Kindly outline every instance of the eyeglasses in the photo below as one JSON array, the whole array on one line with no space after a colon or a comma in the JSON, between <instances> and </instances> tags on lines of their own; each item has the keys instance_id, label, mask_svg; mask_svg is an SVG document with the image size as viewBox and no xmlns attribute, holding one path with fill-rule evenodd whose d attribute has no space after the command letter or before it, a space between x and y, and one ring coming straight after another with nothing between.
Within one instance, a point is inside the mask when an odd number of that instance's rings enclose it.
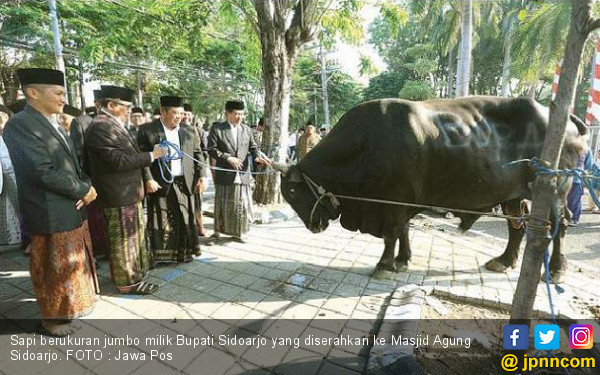
<instances>
[{"instance_id":1,"label":"eyeglasses","mask_svg":"<svg viewBox=\"0 0 600 375\"><path fill-rule=\"evenodd\" d=\"M118 105L124 106L125 107L129 109L133 107L133 104L131 103L119 100L113 100L112 102Z\"/></svg>"}]
</instances>

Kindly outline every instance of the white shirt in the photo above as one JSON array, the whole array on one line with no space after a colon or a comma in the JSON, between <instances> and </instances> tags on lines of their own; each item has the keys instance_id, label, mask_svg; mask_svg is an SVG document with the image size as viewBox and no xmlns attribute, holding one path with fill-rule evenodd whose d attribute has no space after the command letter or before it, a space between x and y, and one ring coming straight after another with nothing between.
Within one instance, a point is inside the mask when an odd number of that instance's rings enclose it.
<instances>
[{"instance_id":1,"label":"white shirt","mask_svg":"<svg viewBox=\"0 0 600 375\"><path fill-rule=\"evenodd\" d=\"M170 129L163 124L161 119L161 123L165 132L166 140L171 143L175 144L179 148L181 148L180 143L179 137L179 133L180 125L176 126L174 129ZM176 160L171 160L171 175L175 177L176 176L182 176L183 172L182 159ZM174 151L169 147L169 155L175 155L170 153Z\"/></svg>"},{"instance_id":2,"label":"white shirt","mask_svg":"<svg viewBox=\"0 0 600 375\"><path fill-rule=\"evenodd\" d=\"M58 129L61 128L62 128L62 127L59 123L56 115L51 115L51 117L47 118L48 120L52 125L63 140L67 145L68 147L69 145L69 144L66 139L62 132ZM63 128L63 130L66 134L66 130Z\"/></svg>"},{"instance_id":3,"label":"white shirt","mask_svg":"<svg viewBox=\"0 0 600 375\"><path fill-rule=\"evenodd\" d=\"M237 149L238 143L238 138L237 140L239 126L242 126L240 125L232 125L230 122L229 124L232 135L233 142L233 146ZM242 183L241 178L239 172L236 172L236 175L234 180L234 184L240 184Z\"/></svg>"},{"instance_id":4,"label":"white shirt","mask_svg":"<svg viewBox=\"0 0 600 375\"><path fill-rule=\"evenodd\" d=\"M296 146L297 140L296 133L291 133L287 140L287 147L292 147Z\"/></svg>"}]
</instances>

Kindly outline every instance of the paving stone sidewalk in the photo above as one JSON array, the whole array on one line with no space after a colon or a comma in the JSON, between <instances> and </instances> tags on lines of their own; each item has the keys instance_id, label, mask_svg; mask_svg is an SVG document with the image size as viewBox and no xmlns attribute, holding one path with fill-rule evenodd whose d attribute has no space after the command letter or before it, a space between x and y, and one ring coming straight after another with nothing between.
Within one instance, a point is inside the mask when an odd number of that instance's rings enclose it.
<instances>
[{"instance_id":1,"label":"paving stone sidewalk","mask_svg":"<svg viewBox=\"0 0 600 375\"><path fill-rule=\"evenodd\" d=\"M412 285L430 293L498 306L510 305L519 269L503 273L492 273L482 267L485 262L504 250L477 236L453 236L431 229L426 218L416 219L411 234L413 256L409 271L398 273L394 280L374 280L369 277L384 248L381 239L347 231L335 222L323 233L311 234L297 218L283 221L292 215L288 208L270 213L269 224L254 224L247 243L223 241L212 247L204 247L202 256L190 263L163 265L151 271L148 280L163 285L153 296L125 296L118 294L110 279L108 263L102 261L99 273L102 294L92 314L86 317L83 322L109 318L159 320L208 319L241 326L247 319L260 319L275 322L279 319L298 320L297 335L317 334L367 336L376 332L388 305L392 304L405 313L404 319L419 319L419 310L411 308L416 302L391 297L398 288ZM288 364L266 363L252 349L233 351L221 347L213 348L212 356L221 355L229 359L227 368L215 368L205 373L240 374L289 373L318 374L357 374L363 372L368 361L368 347L335 346L315 351L299 351L287 346L280 354L280 360ZM28 271L28 259L17 249L0 252L0 313L4 319L39 319L39 310L34 298ZM573 298L598 299L599 289L589 288L590 280L581 280L576 274L569 274L563 286L565 293L553 295L558 313L574 318L589 318L573 304ZM157 361L141 363L126 371L133 374L163 373L195 374L200 366L202 354L197 352L186 367L173 369L167 362ZM80 373L104 374L113 371L106 361L90 368L80 363L69 363ZM549 311L544 285L540 285L536 307L541 311ZM13 363L3 363L0 368L4 374L19 374L19 367ZM211 191L204 196L210 208ZM300 367L289 364L300 363Z\"/></svg>"}]
</instances>

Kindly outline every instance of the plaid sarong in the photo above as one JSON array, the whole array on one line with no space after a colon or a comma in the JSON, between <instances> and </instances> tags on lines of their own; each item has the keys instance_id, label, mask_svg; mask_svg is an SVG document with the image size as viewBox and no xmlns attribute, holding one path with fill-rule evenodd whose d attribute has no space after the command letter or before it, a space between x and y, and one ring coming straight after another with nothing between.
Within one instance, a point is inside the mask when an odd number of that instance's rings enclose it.
<instances>
[{"instance_id":1,"label":"plaid sarong","mask_svg":"<svg viewBox=\"0 0 600 375\"><path fill-rule=\"evenodd\" d=\"M105 208L104 210L107 226L107 232L109 243L109 262L113 281L117 287L133 285L142 281L150 269L151 257L146 247L144 219L143 211L141 202L136 204L123 207Z\"/></svg>"},{"instance_id":2,"label":"plaid sarong","mask_svg":"<svg viewBox=\"0 0 600 375\"><path fill-rule=\"evenodd\" d=\"M215 185L215 197L214 220L215 231L224 234L236 237L240 237L249 231L249 227L252 219L252 203L249 185L234 184L232 185Z\"/></svg>"}]
</instances>

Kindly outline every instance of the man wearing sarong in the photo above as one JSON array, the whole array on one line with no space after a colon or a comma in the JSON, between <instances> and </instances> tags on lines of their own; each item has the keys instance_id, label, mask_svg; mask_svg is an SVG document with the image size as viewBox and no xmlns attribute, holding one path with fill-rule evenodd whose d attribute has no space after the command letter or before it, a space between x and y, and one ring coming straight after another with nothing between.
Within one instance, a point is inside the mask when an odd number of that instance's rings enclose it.
<instances>
[{"instance_id":1,"label":"man wearing sarong","mask_svg":"<svg viewBox=\"0 0 600 375\"><path fill-rule=\"evenodd\" d=\"M109 261L112 279L120 293L151 294L159 287L144 280L151 266L151 255L147 250L145 238L145 227L142 206L144 195L144 181L148 192L155 192L159 187L158 183L143 174L143 168L150 166L153 160L164 155L166 151L157 145L148 152L142 152L126 129L125 124L131 109L134 91L127 88L112 86L102 86L103 97L100 112L94 119L85 134L86 167L90 172L93 181L98 190L99 202L103 209L109 242Z\"/></svg>"},{"instance_id":2,"label":"man wearing sarong","mask_svg":"<svg viewBox=\"0 0 600 375\"><path fill-rule=\"evenodd\" d=\"M214 172L215 194L214 229L213 239L219 238L221 233L232 236L235 241L244 242L244 234L248 232L251 219L251 199L250 186L252 179L250 172L250 160L248 156L252 155L255 162L269 165L269 160L263 157L254 141L250 127L242 123L245 107L243 102L238 100L226 102L225 111L226 121L212 125L209 133L207 146L209 154L216 162L217 168Z\"/></svg>"},{"instance_id":3,"label":"man wearing sarong","mask_svg":"<svg viewBox=\"0 0 600 375\"><path fill-rule=\"evenodd\" d=\"M199 122L199 127L194 115L192 106L189 104L183 103L184 115L181 121L181 124L190 125L198 134L200 141L200 147L205 161L207 161L207 154L206 143L207 135L202 126L203 121ZM205 237L205 233L203 216L202 199L203 201L202 191L197 191L195 194L195 210L196 222L198 229L198 236Z\"/></svg>"},{"instance_id":4,"label":"man wearing sarong","mask_svg":"<svg viewBox=\"0 0 600 375\"><path fill-rule=\"evenodd\" d=\"M93 261L85 207L96 198L96 191L83 172L73 145L63 128L57 123L48 121L55 114L62 113L65 102L64 76L62 72L50 69L30 68L17 71L27 103L23 111L16 114L8 121L3 135L12 159L17 180L20 206L26 228L31 234L30 273L34 291L41 311L42 321L42 333L64 337L78 329L71 320L91 312L99 292L96 272Z\"/></svg>"},{"instance_id":5,"label":"man wearing sarong","mask_svg":"<svg viewBox=\"0 0 600 375\"><path fill-rule=\"evenodd\" d=\"M94 257L96 261L101 258L108 256L108 250L109 246L108 239L106 232L104 215L97 199L87 207L88 211L88 222ZM89 109L86 113L75 119L71 128L69 135L75 147L76 151L81 163L85 160L84 150L84 134L94 117L96 117L100 107L100 101L102 98L102 90L94 90L94 107L88 108Z\"/></svg>"},{"instance_id":6,"label":"man wearing sarong","mask_svg":"<svg viewBox=\"0 0 600 375\"><path fill-rule=\"evenodd\" d=\"M201 254L195 218L195 193L203 191L205 187L205 163L200 146L200 139L193 126L181 123L184 113L182 98L175 96L161 96L160 101L160 118L141 126L136 137L141 150L150 150L153 144L167 141L195 160L185 156L181 159L175 159L170 161L160 160L155 161L149 171L154 179L161 185L161 189L148 196L147 205L150 246L156 262L187 262ZM170 154L175 155L175 149L170 148Z\"/></svg>"}]
</instances>

